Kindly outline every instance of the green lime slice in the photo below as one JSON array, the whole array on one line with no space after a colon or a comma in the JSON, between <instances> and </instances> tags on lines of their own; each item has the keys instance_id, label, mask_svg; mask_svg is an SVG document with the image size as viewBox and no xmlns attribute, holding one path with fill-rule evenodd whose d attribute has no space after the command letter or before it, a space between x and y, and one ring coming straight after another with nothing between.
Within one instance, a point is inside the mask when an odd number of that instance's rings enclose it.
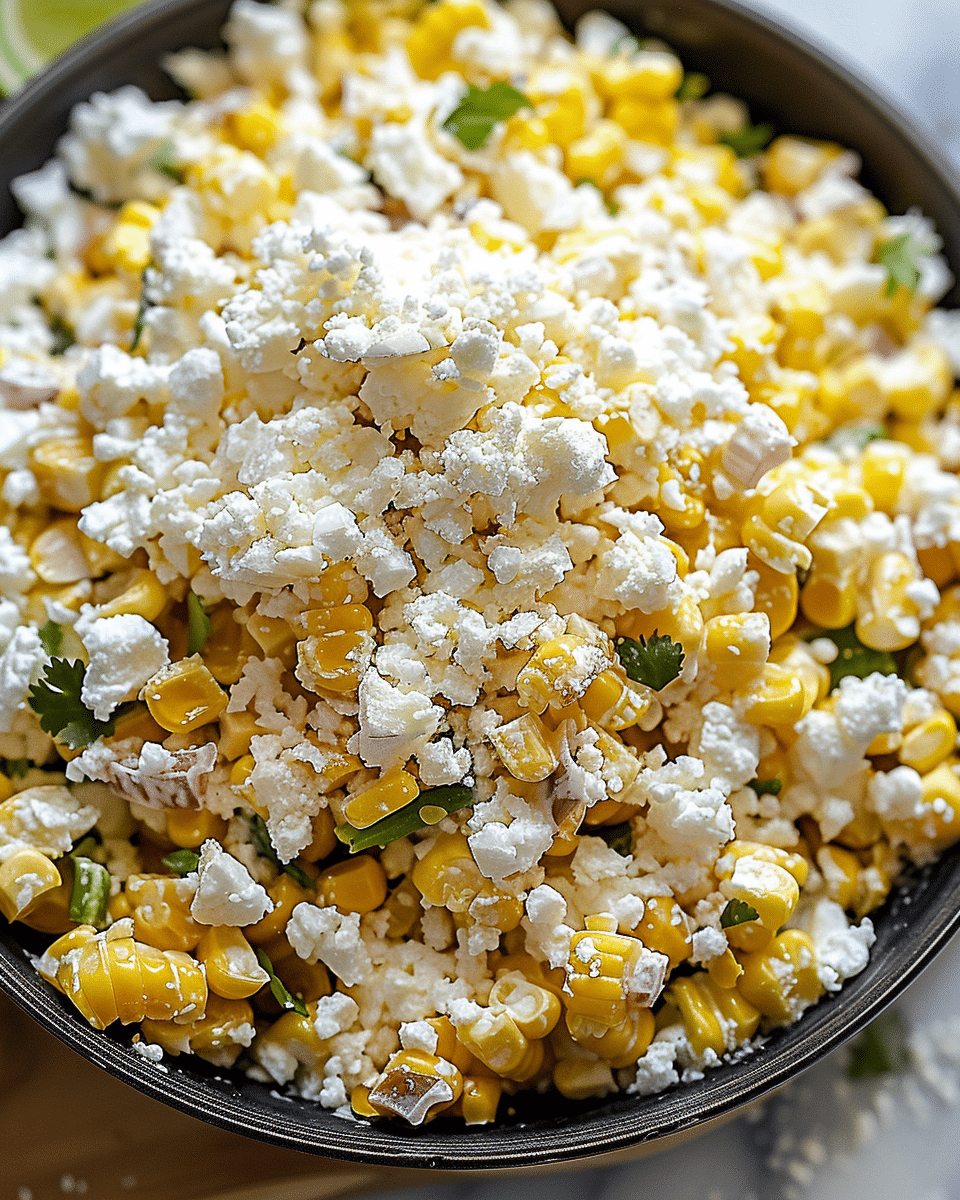
<instances>
[{"instance_id":1,"label":"green lime slice","mask_svg":"<svg viewBox=\"0 0 960 1200\"><path fill-rule=\"evenodd\" d=\"M125 9L132 7L134 0L0 0L0 91L11 94L47 62L61 53L82 36Z\"/></svg>"}]
</instances>

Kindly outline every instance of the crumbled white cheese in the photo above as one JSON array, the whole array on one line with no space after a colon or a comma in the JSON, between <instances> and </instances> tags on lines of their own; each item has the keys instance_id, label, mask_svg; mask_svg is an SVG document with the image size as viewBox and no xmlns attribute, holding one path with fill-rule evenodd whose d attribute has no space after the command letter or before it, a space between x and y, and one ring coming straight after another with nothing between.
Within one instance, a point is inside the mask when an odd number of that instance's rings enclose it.
<instances>
[{"instance_id":1,"label":"crumbled white cheese","mask_svg":"<svg viewBox=\"0 0 960 1200\"><path fill-rule=\"evenodd\" d=\"M192 917L201 924L212 925L246 926L257 922L275 907L264 887L254 881L243 864L222 849L216 841L208 839L201 847L196 894L190 906Z\"/></svg>"}]
</instances>

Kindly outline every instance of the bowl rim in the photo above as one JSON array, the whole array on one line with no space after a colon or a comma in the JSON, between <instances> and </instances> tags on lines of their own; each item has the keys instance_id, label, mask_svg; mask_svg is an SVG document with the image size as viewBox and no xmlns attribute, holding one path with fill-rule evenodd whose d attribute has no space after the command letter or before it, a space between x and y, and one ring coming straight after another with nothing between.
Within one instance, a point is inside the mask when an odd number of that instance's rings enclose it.
<instances>
[{"instance_id":1,"label":"bowl rim","mask_svg":"<svg viewBox=\"0 0 960 1200\"><path fill-rule=\"evenodd\" d=\"M813 1023L802 1049L776 1048L777 1034L768 1039L760 1064L749 1056L737 1063L735 1079L722 1078L723 1067L707 1074L717 1084L699 1096L683 1086L658 1093L666 1118L654 1127L636 1128L626 1115L604 1133L589 1132L558 1147L554 1134L520 1126L477 1127L481 1132L440 1136L419 1133L408 1140L390 1127L345 1120L334 1130L285 1117L295 1109L283 1096L270 1112L249 1113L249 1103L234 1081L214 1074L196 1075L167 1056L159 1067L132 1050L128 1040L95 1030L35 972L27 956L6 927L0 931L0 989L61 1042L140 1092L221 1128L292 1150L362 1163L444 1170L477 1170L547 1166L631 1149L716 1122L795 1078L857 1033L889 1005L924 969L960 928L960 850L959 846L937 860L945 875L951 862L958 902L952 912L941 906L927 924L908 966L850 994L850 982L841 990L842 1010L826 995L802 1018ZM925 131L877 86L831 49L825 49L787 19L774 18L738 0L694 0L703 9L714 9L761 28L767 36L803 56L868 107L893 139L907 142L944 192L960 205L960 173ZM82 39L0 107L0 144L36 107L85 76L94 61L140 40L149 30L172 23L184 15L224 6L224 0L147 0ZM908 891L892 901L894 909L911 904ZM557 1125L559 1131L579 1120L575 1115Z\"/></svg>"}]
</instances>

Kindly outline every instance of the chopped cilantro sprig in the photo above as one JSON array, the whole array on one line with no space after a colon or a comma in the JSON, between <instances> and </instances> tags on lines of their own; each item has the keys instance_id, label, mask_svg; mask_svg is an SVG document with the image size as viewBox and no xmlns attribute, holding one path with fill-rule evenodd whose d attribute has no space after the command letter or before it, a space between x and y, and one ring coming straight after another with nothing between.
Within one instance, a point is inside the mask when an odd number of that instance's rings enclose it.
<instances>
[{"instance_id":1,"label":"chopped cilantro sprig","mask_svg":"<svg viewBox=\"0 0 960 1200\"><path fill-rule=\"evenodd\" d=\"M755 779L747 785L755 792L757 796L770 795L777 796L781 791L783 786L782 781L778 778L773 778L764 780Z\"/></svg>"},{"instance_id":2,"label":"chopped cilantro sprig","mask_svg":"<svg viewBox=\"0 0 960 1200\"><path fill-rule=\"evenodd\" d=\"M585 831L601 838L612 849L624 857L629 857L632 853L632 829L629 822L624 822L612 825L596 827Z\"/></svg>"},{"instance_id":3,"label":"chopped cilantro sprig","mask_svg":"<svg viewBox=\"0 0 960 1200\"><path fill-rule=\"evenodd\" d=\"M161 858L161 863L177 875L183 877L197 870L200 856L196 851L188 849L179 849L169 853Z\"/></svg>"},{"instance_id":4,"label":"chopped cilantro sprig","mask_svg":"<svg viewBox=\"0 0 960 1200\"><path fill-rule=\"evenodd\" d=\"M47 655L52 657L59 654L63 640L63 628L53 621L49 621L38 630L41 645Z\"/></svg>"},{"instance_id":5,"label":"chopped cilantro sprig","mask_svg":"<svg viewBox=\"0 0 960 1200\"><path fill-rule=\"evenodd\" d=\"M312 889L314 881L305 871L294 862L282 863L273 846L264 819L257 814L247 817L251 841L259 856L268 859L278 870L287 874L300 886L306 889Z\"/></svg>"},{"instance_id":6,"label":"chopped cilantro sprig","mask_svg":"<svg viewBox=\"0 0 960 1200\"><path fill-rule=\"evenodd\" d=\"M200 597L191 591L187 597L188 625L188 655L194 655L202 652L212 631L212 625L205 606Z\"/></svg>"},{"instance_id":7,"label":"chopped cilantro sprig","mask_svg":"<svg viewBox=\"0 0 960 1200\"><path fill-rule=\"evenodd\" d=\"M373 847L383 847L425 826L434 824L444 817L474 802L474 794L471 788L461 785L451 785L430 789L420 793L416 800L365 828L358 829L347 823L336 827L335 832L339 840L349 846L351 852L355 853Z\"/></svg>"},{"instance_id":8,"label":"chopped cilantro sprig","mask_svg":"<svg viewBox=\"0 0 960 1200\"><path fill-rule=\"evenodd\" d=\"M931 252L931 248L916 238L911 232L903 232L879 244L876 251L877 260L887 273L887 279L885 292L888 297L892 297L900 286L912 294L916 292L921 276L920 259Z\"/></svg>"},{"instance_id":9,"label":"chopped cilantro sprig","mask_svg":"<svg viewBox=\"0 0 960 1200\"><path fill-rule=\"evenodd\" d=\"M839 453L846 449L861 453L869 443L879 440L889 440L890 435L882 424L869 422L843 426L833 431L824 443L831 449Z\"/></svg>"},{"instance_id":10,"label":"chopped cilantro sprig","mask_svg":"<svg viewBox=\"0 0 960 1200\"><path fill-rule=\"evenodd\" d=\"M729 901L721 912L720 921L721 928L726 929L740 925L759 918L759 912L743 900L735 898Z\"/></svg>"},{"instance_id":11,"label":"chopped cilantro sprig","mask_svg":"<svg viewBox=\"0 0 960 1200\"><path fill-rule=\"evenodd\" d=\"M69 918L77 923L90 925L99 930L105 928L108 923L107 908L111 892L111 877L105 866L78 852L94 839L86 839L71 855L74 863L74 879L69 908Z\"/></svg>"},{"instance_id":12,"label":"chopped cilantro sprig","mask_svg":"<svg viewBox=\"0 0 960 1200\"><path fill-rule=\"evenodd\" d=\"M112 735L115 727L115 717L105 722L98 721L80 699L86 670L83 661L68 661L54 656L45 667L42 678L29 689L29 705L38 716L42 730L56 737L71 750L83 750L102 737Z\"/></svg>"},{"instance_id":13,"label":"chopped cilantro sprig","mask_svg":"<svg viewBox=\"0 0 960 1200\"><path fill-rule=\"evenodd\" d=\"M178 184L183 184L185 180L185 169L178 163L174 143L167 138L158 147L149 160L149 166L155 171L165 176Z\"/></svg>"},{"instance_id":14,"label":"chopped cilantro sprig","mask_svg":"<svg viewBox=\"0 0 960 1200\"><path fill-rule=\"evenodd\" d=\"M701 98L710 90L711 84L710 80L706 75L696 72L686 72L676 94L676 99L681 101L688 100L696 100Z\"/></svg>"},{"instance_id":15,"label":"chopped cilantro sprig","mask_svg":"<svg viewBox=\"0 0 960 1200\"><path fill-rule=\"evenodd\" d=\"M726 145L732 149L738 158L751 158L760 153L768 144L773 137L775 132L774 127L768 123L762 123L755 125L746 125L739 130L722 133L718 138L719 142Z\"/></svg>"},{"instance_id":16,"label":"chopped cilantro sprig","mask_svg":"<svg viewBox=\"0 0 960 1200\"><path fill-rule=\"evenodd\" d=\"M656 630L648 642L642 635L639 639L623 638L617 640L615 648L628 677L657 691L661 690L679 676L684 658L684 652L680 643L673 642L668 635L659 635Z\"/></svg>"},{"instance_id":17,"label":"chopped cilantro sprig","mask_svg":"<svg viewBox=\"0 0 960 1200\"><path fill-rule=\"evenodd\" d=\"M469 84L467 93L443 123L443 127L452 133L469 150L479 149L487 143L496 125L512 116L522 107L531 107L531 103L525 95L505 81L497 81L485 90Z\"/></svg>"},{"instance_id":18,"label":"chopped cilantro sprig","mask_svg":"<svg viewBox=\"0 0 960 1200\"><path fill-rule=\"evenodd\" d=\"M272 995L281 1008L294 1011L304 1017L310 1015L302 998L291 993L276 974L270 958L262 948L256 947L256 955L261 967L266 971L269 977L269 984Z\"/></svg>"},{"instance_id":19,"label":"chopped cilantro sprig","mask_svg":"<svg viewBox=\"0 0 960 1200\"><path fill-rule=\"evenodd\" d=\"M864 645L856 635L855 626L851 625L839 630L816 629L804 635L807 641L824 638L833 642L838 648L837 657L829 664L831 691L838 686L842 678L849 676L863 679L874 673L889 675L898 673L897 661L890 652L873 649Z\"/></svg>"}]
</instances>

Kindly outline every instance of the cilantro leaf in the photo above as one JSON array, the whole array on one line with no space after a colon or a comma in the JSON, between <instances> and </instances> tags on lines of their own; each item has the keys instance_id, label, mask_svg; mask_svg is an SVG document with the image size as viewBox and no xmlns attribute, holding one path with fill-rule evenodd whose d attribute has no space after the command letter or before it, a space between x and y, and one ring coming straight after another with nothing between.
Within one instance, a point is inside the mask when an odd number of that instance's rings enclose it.
<instances>
[{"instance_id":1,"label":"cilantro leaf","mask_svg":"<svg viewBox=\"0 0 960 1200\"><path fill-rule=\"evenodd\" d=\"M48 621L45 625L38 630L41 645L48 656L54 656L58 654L61 648L63 640L63 630L61 626L52 621Z\"/></svg>"},{"instance_id":2,"label":"cilantro leaf","mask_svg":"<svg viewBox=\"0 0 960 1200\"><path fill-rule=\"evenodd\" d=\"M768 123L762 123L754 126L746 125L740 130L724 133L719 136L718 141L730 147L739 158L751 158L760 153L767 145L775 134L774 126Z\"/></svg>"},{"instance_id":3,"label":"cilantro leaf","mask_svg":"<svg viewBox=\"0 0 960 1200\"><path fill-rule=\"evenodd\" d=\"M711 85L710 80L706 75L696 72L686 72L676 94L676 100L696 100L702 98L710 89Z\"/></svg>"},{"instance_id":4,"label":"cilantro leaf","mask_svg":"<svg viewBox=\"0 0 960 1200\"><path fill-rule=\"evenodd\" d=\"M727 929L759 918L759 913L752 906L737 898L730 900L723 909L720 918L721 928Z\"/></svg>"},{"instance_id":5,"label":"cilantro leaf","mask_svg":"<svg viewBox=\"0 0 960 1200\"><path fill-rule=\"evenodd\" d=\"M281 1008L288 1010L292 1010L305 1017L309 1015L305 1004L300 996L294 996L286 987L276 974L270 959L262 948L256 947L256 955L259 963L269 976L269 984L272 995Z\"/></svg>"},{"instance_id":6,"label":"cilantro leaf","mask_svg":"<svg viewBox=\"0 0 960 1200\"><path fill-rule=\"evenodd\" d=\"M429 789L423 792L412 802L365 828L357 829L348 823L335 827L336 837L349 846L352 854L375 846L383 847L425 826L435 824L444 817L474 802L474 795L471 788L461 785L453 785Z\"/></svg>"},{"instance_id":7,"label":"cilantro leaf","mask_svg":"<svg viewBox=\"0 0 960 1200\"><path fill-rule=\"evenodd\" d=\"M532 107L531 103L525 95L504 81L498 81L485 90L469 84L467 92L458 105L443 123L443 127L455 135L468 150L480 149L489 139L496 124L511 117L523 106Z\"/></svg>"},{"instance_id":8,"label":"cilantro leaf","mask_svg":"<svg viewBox=\"0 0 960 1200\"><path fill-rule=\"evenodd\" d=\"M779 778L773 778L763 781L756 779L750 782L748 786L755 792L757 796L768 795L766 794L777 796L781 792L783 784Z\"/></svg>"},{"instance_id":9,"label":"cilantro leaf","mask_svg":"<svg viewBox=\"0 0 960 1200\"><path fill-rule=\"evenodd\" d=\"M599 836L612 849L624 857L629 857L632 853L632 829L629 821L612 825L597 827L584 832L589 832L594 836Z\"/></svg>"},{"instance_id":10,"label":"cilantro leaf","mask_svg":"<svg viewBox=\"0 0 960 1200\"><path fill-rule=\"evenodd\" d=\"M836 630L817 629L804 634L805 639L809 641L824 637L834 643L838 649L837 657L829 665L832 690L838 686L842 677L851 676L862 679L874 673L886 675L898 673L897 663L890 652L871 649L863 644L856 635L855 624Z\"/></svg>"},{"instance_id":11,"label":"cilantro leaf","mask_svg":"<svg viewBox=\"0 0 960 1200\"><path fill-rule=\"evenodd\" d=\"M931 252L931 247L916 239L911 232L903 232L879 244L876 251L878 261L884 268L887 274L885 293L888 297L892 297L900 286L906 288L911 294L915 293L919 284L921 275L919 259Z\"/></svg>"},{"instance_id":12,"label":"cilantro leaf","mask_svg":"<svg viewBox=\"0 0 960 1200\"><path fill-rule=\"evenodd\" d=\"M825 444L831 449L839 453L846 449L850 449L858 453L862 452L866 445L877 440L889 440L890 436L885 427L878 423L866 423L845 426L837 429L827 438Z\"/></svg>"},{"instance_id":13,"label":"cilantro leaf","mask_svg":"<svg viewBox=\"0 0 960 1200\"><path fill-rule=\"evenodd\" d=\"M190 592L187 597L188 623L188 655L194 655L202 652L212 631L212 625L202 600L194 592Z\"/></svg>"},{"instance_id":14,"label":"cilantro leaf","mask_svg":"<svg viewBox=\"0 0 960 1200\"><path fill-rule=\"evenodd\" d=\"M130 348L130 353L136 352L143 335L147 310L152 306L147 294L147 273L150 267L145 267L141 276L141 292L137 311L135 317Z\"/></svg>"},{"instance_id":15,"label":"cilantro leaf","mask_svg":"<svg viewBox=\"0 0 960 1200\"><path fill-rule=\"evenodd\" d=\"M148 166L159 173L164 175L178 184L183 184L185 180L185 169L177 163L175 149L172 140L166 139L158 147L148 162Z\"/></svg>"},{"instance_id":16,"label":"cilantro leaf","mask_svg":"<svg viewBox=\"0 0 960 1200\"><path fill-rule=\"evenodd\" d=\"M29 689L29 705L39 717L41 729L57 738L72 750L84 749L102 737L111 735L114 730L115 718L103 723L95 719L92 712L84 706L80 699L86 668L81 661L70 662L54 656L45 667L43 677Z\"/></svg>"},{"instance_id":17,"label":"cilantro leaf","mask_svg":"<svg viewBox=\"0 0 960 1200\"><path fill-rule=\"evenodd\" d=\"M893 1011L882 1015L870 1024L851 1046L847 1070L848 1078L859 1079L892 1073L907 1064L909 1055L905 1042L905 1034L899 1014Z\"/></svg>"},{"instance_id":18,"label":"cilantro leaf","mask_svg":"<svg viewBox=\"0 0 960 1200\"><path fill-rule=\"evenodd\" d=\"M300 867L294 862L282 863L279 858L270 839L269 832L263 819L257 814L247 817L250 833L250 839L258 855L265 858L273 864L277 870L286 873L300 886L306 889L312 889L314 885L313 879Z\"/></svg>"},{"instance_id":19,"label":"cilantro leaf","mask_svg":"<svg viewBox=\"0 0 960 1200\"><path fill-rule=\"evenodd\" d=\"M28 758L25 757L17 759L7 759L3 761L3 773L10 779L21 778L25 776L30 768L30 762Z\"/></svg>"},{"instance_id":20,"label":"cilantro leaf","mask_svg":"<svg viewBox=\"0 0 960 1200\"><path fill-rule=\"evenodd\" d=\"M75 871L69 909L69 918L79 923L91 925L98 930L105 928L108 923L107 910L111 889L111 876L103 865L83 855L72 853Z\"/></svg>"},{"instance_id":21,"label":"cilantro leaf","mask_svg":"<svg viewBox=\"0 0 960 1200\"><path fill-rule=\"evenodd\" d=\"M161 863L179 876L183 877L197 870L199 862L199 855L196 851L188 849L179 849L169 853L161 858Z\"/></svg>"},{"instance_id":22,"label":"cilantro leaf","mask_svg":"<svg viewBox=\"0 0 960 1200\"><path fill-rule=\"evenodd\" d=\"M628 638L618 639L615 648L628 677L657 691L662 689L679 676L684 658L684 652L680 643L673 642L668 635L659 635L656 630L648 642L642 635L639 640Z\"/></svg>"},{"instance_id":23,"label":"cilantro leaf","mask_svg":"<svg viewBox=\"0 0 960 1200\"><path fill-rule=\"evenodd\" d=\"M50 350L51 356L62 356L68 348L76 343L75 332L69 323L58 314L53 314L47 319L52 336L52 344Z\"/></svg>"}]
</instances>

